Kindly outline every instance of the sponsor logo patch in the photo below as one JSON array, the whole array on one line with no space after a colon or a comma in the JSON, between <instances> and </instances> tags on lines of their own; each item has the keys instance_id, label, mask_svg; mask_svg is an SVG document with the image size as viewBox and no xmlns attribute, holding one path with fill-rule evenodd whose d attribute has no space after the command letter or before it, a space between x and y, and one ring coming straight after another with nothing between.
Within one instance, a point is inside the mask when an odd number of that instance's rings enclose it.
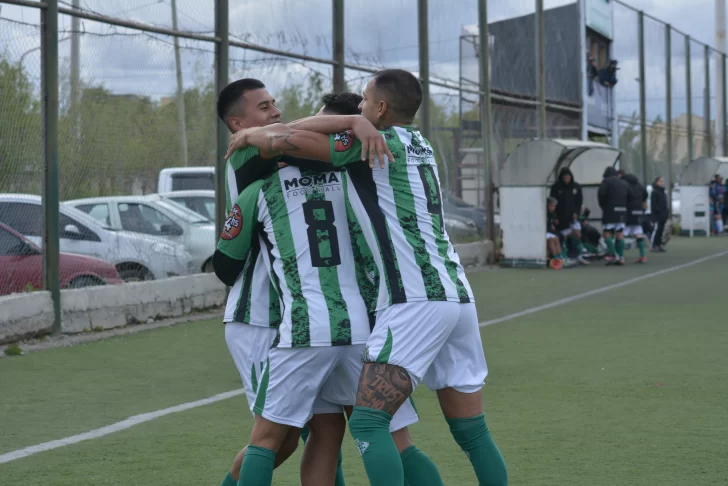
<instances>
[{"instance_id":1,"label":"sponsor logo patch","mask_svg":"<svg viewBox=\"0 0 728 486\"><path fill-rule=\"evenodd\" d=\"M343 152L349 150L353 146L354 136L351 130L339 133L334 136L334 148L336 152Z\"/></svg>"},{"instance_id":2,"label":"sponsor logo patch","mask_svg":"<svg viewBox=\"0 0 728 486\"><path fill-rule=\"evenodd\" d=\"M238 236L242 228L242 217L241 210L237 204L232 207L232 208L225 222L223 230L221 236L222 239L227 240L232 240Z\"/></svg>"}]
</instances>

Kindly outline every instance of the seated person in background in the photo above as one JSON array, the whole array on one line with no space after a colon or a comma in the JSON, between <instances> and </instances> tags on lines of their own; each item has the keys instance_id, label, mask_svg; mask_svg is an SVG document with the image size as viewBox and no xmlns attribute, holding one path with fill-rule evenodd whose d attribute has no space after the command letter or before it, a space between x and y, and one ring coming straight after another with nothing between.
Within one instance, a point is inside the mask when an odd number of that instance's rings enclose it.
<instances>
[{"instance_id":1,"label":"seated person in background","mask_svg":"<svg viewBox=\"0 0 728 486\"><path fill-rule=\"evenodd\" d=\"M553 269L559 269L563 267L562 247L557 232L558 219L556 214L557 200L552 197L547 198L547 231L546 235L547 243L547 248L549 267Z\"/></svg>"},{"instance_id":2,"label":"seated person in background","mask_svg":"<svg viewBox=\"0 0 728 486\"><path fill-rule=\"evenodd\" d=\"M563 167L558 174L558 179L552 186L549 195L557 200L557 229L564 241L562 252L562 259L567 259L569 245L575 249L577 261L582 264L587 264L582 255L583 250L581 242L581 225L579 221L579 215L582 211L583 197L581 186L574 180L573 175L568 167Z\"/></svg>"},{"instance_id":3,"label":"seated person in background","mask_svg":"<svg viewBox=\"0 0 728 486\"><path fill-rule=\"evenodd\" d=\"M582 221L581 222L582 229L581 234L581 241L583 246L586 250L588 255L593 256L600 256L600 250L599 248L601 240L601 234L598 229L591 225L588 220L590 213L590 209L585 208L581 217Z\"/></svg>"}]
</instances>

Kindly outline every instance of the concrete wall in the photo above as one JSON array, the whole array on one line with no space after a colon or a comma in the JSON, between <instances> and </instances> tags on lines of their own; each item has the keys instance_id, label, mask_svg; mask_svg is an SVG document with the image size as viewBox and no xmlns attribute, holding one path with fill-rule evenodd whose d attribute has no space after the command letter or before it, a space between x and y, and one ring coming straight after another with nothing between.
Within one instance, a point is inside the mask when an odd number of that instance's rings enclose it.
<instances>
[{"instance_id":1,"label":"concrete wall","mask_svg":"<svg viewBox=\"0 0 728 486\"><path fill-rule=\"evenodd\" d=\"M63 333L79 333L102 329L109 329L144 322L151 318L157 319L182 316L191 312L221 307L226 301L226 288L213 274L200 274L191 276L179 277L156 281L131 283L122 285L97 287L61 291ZM0 344L50 332L53 320L52 303L49 292L40 291L0 297ZM464 267L492 263L492 242L479 242L455 246Z\"/></svg>"},{"instance_id":2,"label":"concrete wall","mask_svg":"<svg viewBox=\"0 0 728 486\"><path fill-rule=\"evenodd\" d=\"M192 276L178 277L156 281L131 283L123 285L87 288L61 291L63 333L76 333L102 329L108 329L146 321L150 318L178 317L191 312L220 307L224 304L226 296L225 286L212 274L200 274ZM51 331L53 317L50 293L42 291L0 297L0 344Z\"/></svg>"}]
</instances>

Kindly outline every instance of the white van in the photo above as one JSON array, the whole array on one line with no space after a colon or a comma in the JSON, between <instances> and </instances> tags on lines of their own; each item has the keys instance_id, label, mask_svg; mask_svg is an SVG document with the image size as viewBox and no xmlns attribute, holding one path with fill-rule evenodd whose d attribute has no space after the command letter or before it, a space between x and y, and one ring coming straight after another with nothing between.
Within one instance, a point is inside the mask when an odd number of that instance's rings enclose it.
<instances>
[{"instance_id":1,"label":"white van","mask_svg":"<svg viewBox=\"0 0 728 486\"><path fill-rule=\"evenodd\" d=\"M160 171L158 182L158 193L166 193L175 191L192 190L215 190L215 168L210 166L208 167L185 167L165 168Z\"/></svg>"}]
</instances>

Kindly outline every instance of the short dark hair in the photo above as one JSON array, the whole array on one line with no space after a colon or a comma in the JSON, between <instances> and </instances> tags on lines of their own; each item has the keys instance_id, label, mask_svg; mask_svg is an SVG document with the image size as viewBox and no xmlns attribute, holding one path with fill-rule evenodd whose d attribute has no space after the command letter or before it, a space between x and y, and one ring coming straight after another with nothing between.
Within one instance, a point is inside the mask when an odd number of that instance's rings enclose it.
<instances>
[{"instance_id":1,"label":"short dark hair","mask_svg":"<svg viewBox=\"0 0 728 486\"><path fill-rule=\"evenodd\" d=\"M397 69L385 69L374 74L374 85L383 95L394 115L404 121L408 121L413 120L419 108L422 101L422 87L418 79L411 73L405 70Z\"/></svg>"},{"instance_id":2,"label":"short dark hair","mask_svg":"<svg viewBox=\"0 0 728 486\"><path fill-rule=\"evenodd\" d=\"M361 113L359 106L362 100L362 96L354 93L346 92L335 92L324 95L322 100L324 105L324 111L327 112L338 115L356 115Z\"/></svg>"},{"instance_id":3,"label":"short dark hair","mask_svg":"<svg viewBox=\"0 0 728 486\"><path fill-rule=\"evenodd\" d=\"M227 126L227 119L234 104L238 102L240 98L244 96L246 92L258 89L264 89L265 85L260 80L252 78L244 78L232 82L225 87L219 94L217 102L217 115Z\"/></svg>"}]
</instances>

